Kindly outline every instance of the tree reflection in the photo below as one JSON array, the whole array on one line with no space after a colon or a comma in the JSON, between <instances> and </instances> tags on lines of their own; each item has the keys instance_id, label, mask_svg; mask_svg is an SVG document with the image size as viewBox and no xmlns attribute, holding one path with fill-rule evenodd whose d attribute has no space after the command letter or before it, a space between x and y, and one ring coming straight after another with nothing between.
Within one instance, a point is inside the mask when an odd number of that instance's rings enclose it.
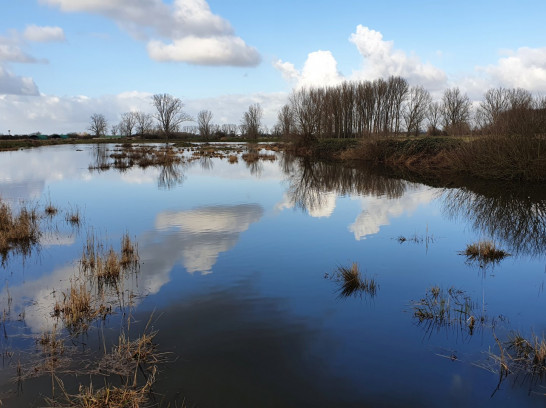
<instances>
[{"instance_id":1,"label":"tree reflection","mask_svg":"<svg viewBox=\"0 0 546 408\"><path fill-rule=\"evenodd\" d=\"M288 199L298 208L312 212L320 212L328 203L330 192L339 195L364 195L385 196L390 199L399 198L406 192L409 183L403 180L390 178L378 175L365 168L354 168L304 159L297 160L285 154L281 162L281 167L285 173L289 186L287 190Z\"/></svg>"},{"instance_id":2,"label":"tree reflection","mask_svg":"<svg viewBox=\"0 0 546 408\"><path fill-rule=\"evenodd\" d=\"M453 218L469 220L474 228L481 234L485 234L504 243L510 253L515 254L527 254L533 256L544 255L546 247L546 200L542 193L521 190L517 192L509 191L488 191L484 188L478 193L466 188L446 190L443 197L445 213Z\"/></svg>"}]
</instances>

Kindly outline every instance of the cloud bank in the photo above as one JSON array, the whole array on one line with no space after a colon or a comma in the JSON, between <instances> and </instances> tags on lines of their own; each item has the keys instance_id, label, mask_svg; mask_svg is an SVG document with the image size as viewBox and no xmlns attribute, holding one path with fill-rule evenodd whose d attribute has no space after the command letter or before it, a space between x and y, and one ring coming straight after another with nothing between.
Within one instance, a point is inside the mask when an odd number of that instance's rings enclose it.
<instances>
[{"instance_id":1,"label":"cloud bank","mask_svg":"<svg viewBox=\"0 0 546 408\"><path fill-rule=\"evenodd\" d=\"M235 35L233 28L228 21L212 13L206 0L175 0L171 5L160 0L41 0L41 3L57 7L66 12L84 12L97 14L113 20L124 30L136 38L147 42L147 50L150 58L159 61L174 61L200 65L247 66L257 66L262 59L256 49L246 44L243 39Z\"/></svg>"}]
</instances>

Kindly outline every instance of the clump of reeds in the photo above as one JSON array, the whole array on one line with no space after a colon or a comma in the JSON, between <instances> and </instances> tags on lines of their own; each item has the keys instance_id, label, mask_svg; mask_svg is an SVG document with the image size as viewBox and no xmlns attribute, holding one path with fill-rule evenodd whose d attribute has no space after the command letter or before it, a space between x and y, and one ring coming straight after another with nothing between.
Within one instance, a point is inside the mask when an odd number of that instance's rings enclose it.
<instances>
[{"instance_id":1,"label":"clump of reeds","mask_svg":"<svg viewBox=\"0 0 546 408\"><path fill-rule=\"evenodd\" d=\"M254 163L258 161L259 159L259 154L255 152L249 152L242 155L242 159L248 164Z\"/></svg>"},{"instance_id":2,"label":"clump of reeds","mask_svg":"<svg viewBox=\"0 0 546 408\"><path fill-rule=\"evenodd\" d=\"M546 340L543 334L540 338L533 334L529 339L517 332L512 332L508 337L508 341L502 342L494 335L499 351L499 355L489 351L489 358L493 363L493 367L488 363L480 363L481 367L499 373L499 382L495 391L499 389L503 380L511 374L533 383L544 378L546 371Z\"/></svg>"},{"instance_id":3,"label":"clump of reeds","mask_svg":"<svg viewBox=\"0 0 546 408\"><path fill-rule=\"evenodd\" d=\"M230 164L234 164L238 162L238 158L237 155L229 155L228 158L228 160Z\"/></svg>"},{"instance_id":4,"label":"clump of reeds","mask_svg":"<svg viewBox=\"0 0 546 408\"><path fill-rule=\"evenodd\" d=\"M78 209L72 209L66 213L65 220L66 222L75 227L79 227L81 222L81 218L80 213Z\"/></svg>"},{"instance_id":5,"label":"clump of reeds","mask_svg":"<svg viewBox=\"0 0 546 408\"><path fill-rule=\"evenodd\" d=\"M0 200L0 254L4 263L10 251L18 252L24 255L28 255L34 245L38 244L40 235L39 224L39 218L36 209L32 209L25 206L22 207L17 214L14 214L9 206Z\"/></svg>"},{"instance_id":6,"label":"clump of reeds","mask_svg":"<svg viewBox=\"0 0 546 408\"><path fill-rule=\"evenodd\" d=\"M58 210L51 202L47 204L44 211L47 216L52 217L57 214Z\"/></svg>"},{"instance_id":7,"label":"clump of reeds","mask_svg":"<svg viewBox=\"0 0 546 408\"><path fill-rule=\"evenodd\" d=\"M471 336L474 332L476 323L484 324L486 320L485 316L476 316L474 309L474 304L470 298L463 291L451 287L446 291L435 285L427 291L425 297L416 302L412 302L413 310L413 314L420 324L427 323L427 329L455 326L462 328L466 326Z\"/></svg>"},{"instance_id":8,"label":"clump of reeds","mask_svg":"<svg viewBox=\"0 0 546 408\"><path fill-rule=\"evenodd\" d=\"M136 269L138 266L140 258L138 252L138 245L132 242L127 232L122 238L121 247L121 257L120 264L123 269Z\"/></svg>"},{"instance_id":9,"label":"clump of reeds","mask_svg":"<svg viewBox=\"0 0 546 408\"><path fill-rule=\"evenodd\" d=\"M481 265L483 265L494 262L499 262L506 257L511 255L509 253L496 247L495 243L491 241L485 240L467 245L467 248L461 254L465 255L469 261L479 261Z\"/></svg>"},{"instance_id":10,"label":"clump of reeds","mask_svg":"<svg viewBox=\"0 0 546 408\"><path fill-rule=\"evenodd\" d=\"M371 296L375 296L379 287L375 279L362 276L357 263L353 263L351 267L339 266L336 271L332 274L331 278L340 284L339 293L340 297L348 297L357 294L365 293Z\"/></svg>"},{"instance_id":11,"label":"clump of reeds","mask_svg":"<svg viewBox=\"0 0 546 408\"><path fill-rule=\"evenodd\" d=\"M52 315L55 317L60 317L63 321L66 327L71 331L79 331L79 329L85 329L90 321L94 319L97 315L97 311L92 305L92 298L90 289L84 283L78 284L71 282L71 286L68 292L63 294L63 300L55 303Z\"/></svg>"}]
</instances>

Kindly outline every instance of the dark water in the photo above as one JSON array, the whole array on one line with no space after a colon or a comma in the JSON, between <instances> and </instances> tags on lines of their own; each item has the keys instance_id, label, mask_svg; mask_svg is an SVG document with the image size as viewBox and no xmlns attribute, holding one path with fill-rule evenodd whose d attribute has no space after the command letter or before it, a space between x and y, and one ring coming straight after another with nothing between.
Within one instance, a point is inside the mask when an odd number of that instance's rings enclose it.
<instances>
[{"instance_id":1,"label":"dark water","mask_svg":"<svg viewBox=\"0 0 546 408\"><path fill-rule=\"evenodd\" d=\"M541 378L511 374L499 385L498 365L487 354L499 352L494 336L505 342L513 331L541 337L546 325L544 286L546 267L546 202L541 190L476 184L456 189L441 189L375 175L367 171L287 158L276 152L278 160L231 164L220 158L201 159L168 167L95 170L115 147L111 146L64 146L0 153L0 198L16 207L22 199L42 207L49 201L63 210L78 208L84 219L79 229L58 221L42 238L40 250L24 260L15 253L2 266L2 307L14 317L4 324L3 350L17 351L33 345L33 338L54 325L51 313L56 295L69 287L89 229L115 245L126 231L137 240L142 264L138 276L125 280L124 291L135 294L133 314L136 328L143 327L152 313L160 349L172 353L172 362L162 366L156 389L164 404L212 407L542 406L546 404ZM438 322L416 318L414 303L430 295L430 289L437 286L446 295L450 288L469 303L478 322L471 330L466 318ZM331 278L337 267L357 262L362 274L378 283L376 294L361 292L349 297L340 296L340 283ZM39 400L37 393L47 393L47 382L33 380L18 397L12 390L13 363L8 357L1 373L4 405L20 407ZM494 265L468 261L460 252L470 244L488 238L513 255ZM447 296L454 309L456 300ZM108 322L115 328L115 316Z\"/></svg>"}]
</instances>

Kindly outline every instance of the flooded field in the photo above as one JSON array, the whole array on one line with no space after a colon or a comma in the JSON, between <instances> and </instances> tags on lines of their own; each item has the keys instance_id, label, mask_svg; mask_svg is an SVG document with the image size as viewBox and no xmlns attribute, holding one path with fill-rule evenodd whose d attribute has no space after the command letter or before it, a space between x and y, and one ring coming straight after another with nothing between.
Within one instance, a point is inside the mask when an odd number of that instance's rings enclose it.
<instances>
[{"instance_id":1,"label":"flooded field","mask_svg":"<svg viewBox=\"0 0 546 408\"><path fill-rule=\"evenodd\" d=\"M76 405L82 401L80 383L89 394L104 387L162 406L212 407L543 406L546 402L545 282L546 276L546 198L540 188L515 190L478 184L456 189L440 189L374 174L368 171L291 158L269 146L222 145L187 148L156 146L56 146L0 154L0 196L5 218L1 229L0 342L3 364L0 373L0 398L4 406ZM23 224L30 235L14 231Z\"/></svg>"}]
</instances>

